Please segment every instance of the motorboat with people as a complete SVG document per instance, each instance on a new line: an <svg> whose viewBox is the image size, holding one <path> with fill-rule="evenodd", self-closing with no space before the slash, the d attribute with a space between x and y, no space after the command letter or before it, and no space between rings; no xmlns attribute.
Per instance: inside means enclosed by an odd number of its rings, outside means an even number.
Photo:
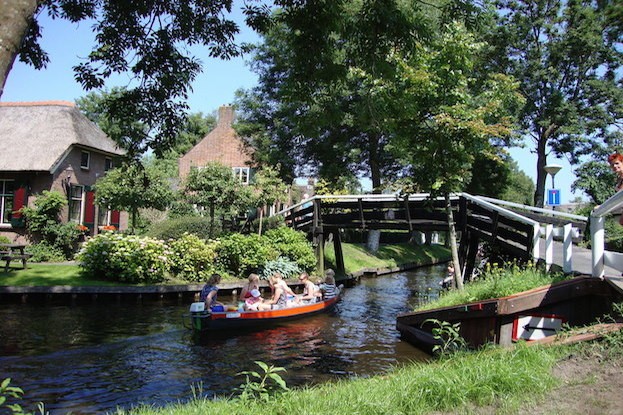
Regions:
<svg viewBox="0 0 623 415"><path fill-rule="evenodd" d="M204 302L195 302L191 304L189 313L184 315L184 326L196 332L203 332L224 330L255 329L260 329L288 321L302 318L327 311L335 307L340 299L343 286L340 285L335 296L326 299L322 298L315 302L296 304L283 308L267 310L248 310L242 306L218 306L207 309Z"/></svg>

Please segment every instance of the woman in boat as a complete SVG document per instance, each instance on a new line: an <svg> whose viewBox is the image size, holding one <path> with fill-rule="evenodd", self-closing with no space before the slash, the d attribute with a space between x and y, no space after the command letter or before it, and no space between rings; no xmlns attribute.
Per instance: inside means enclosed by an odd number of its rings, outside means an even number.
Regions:
<svg viewBox="0 0 623 415"><path fill-rule="evenodd" d="M259 290L259 282L260 278L258 274L251 273L248 278L248 282L243 286L240 293L240 297L241 301L244 301L252 296L251 291L255 289Z"/></svg>
<svg viewBox="0 0 623 415"><path fill-rule="evenodd" d="M218 306L223 307L223 304L217 301L217 296L218 288L217 284L219 284L221 280L221 276L216 273L211 275L208 281L203 288L200 295L200 301L204 301L206 305L206 309L210 309L213 307Z"/></svg>
<svg viewBox="0 0 623 415"><path fill-rule="evenodd" d="M281 274L275 273L269 277L268 281L273 291L272 298L268 300L263 300L259 307L258 307L260 311L265 310L273 310L285 308L289 306L288 295L288 291L294 295L293 291L287 285L283 280Z"/></svg>
<svg viewBox="0 0 623 415"><path fill-rule="evenodd" d="M309 279L309 274L306 272L304 272L299 275L299 281L304 285L303 290L303 294L298 297L301 302L306 303L314 303L321 299L322 295L320 288Z"/></svg>

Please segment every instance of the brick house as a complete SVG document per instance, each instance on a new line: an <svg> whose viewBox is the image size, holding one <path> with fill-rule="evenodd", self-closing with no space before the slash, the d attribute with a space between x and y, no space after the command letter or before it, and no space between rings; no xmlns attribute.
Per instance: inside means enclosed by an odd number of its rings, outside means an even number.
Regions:
<svg viewBox="0 0 623 415"><path fill-rule="evenodd" d="M62 213L61 220L87 226L91 234L97 233L97 226L112 225L120 229L127 229L127 213L109 210L95 205L92 187L98 178L118 163L124 152L92 122L77 109L73 103L60 101L39 102L0 103L0 144L2 148L0 155L0 233L13 241L26 242L23 218L18 211L24 205L33 206L36 195L48 189L63 193L68 198L68 206Z"/></svg>
<svg viewBox="0 0 623 415"><path fill-rule="evenodd" d="M219 162L224 165L231 167L234 173L244 185L249 183L254 172L252 157L252 150L248 148L233 128L233 123L235 119L235 113L233 107L229 106L221 106L218 111L218 118L216 127L184 155L180 158L178 163L180 179L185 179L188 175L191 169L204 166L209 162Z"/></svg>

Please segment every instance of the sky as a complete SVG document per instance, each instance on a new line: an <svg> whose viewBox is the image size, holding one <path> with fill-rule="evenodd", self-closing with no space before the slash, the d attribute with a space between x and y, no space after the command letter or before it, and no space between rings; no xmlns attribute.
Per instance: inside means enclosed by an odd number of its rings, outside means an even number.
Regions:
<svg viewBox="0 0 623 415"><path fill-rule="evenodd" d="M49 54L50 62L46 68L38 71L16 60L7 80L1 102L62 100L72 102L88 93L74 79L72 67L84 60L90 51L93 44L93 36L90 23L72 24L63 20L50 20L47 15L40 18L42 29L42 47ZM236 90L252 88L256 83L258 78L250 69L248 63L250 57L242 57L224 61L208 57L206 48L194 49L204 64L204 70L193 83L193 88L188 101L191 113L201 112L205 114L214 113L220 106L233 103ZM572 167L566 159L559 159L549 156L548 163L561 165L562 169L555 175L555 187L560 189L561 203L568 203L577 197L588 198L580 192L571 193L571 185L575 178ZM532 142L527 142L528 147L510 149L511 156L517 161L519 168L536 182L536 155L531 153ZM255 33L241 24L241 32L236 40L256 43L259 39ZM130 81L129 77L117 76L107 83L107 88L128 85ZM232 16L235 21L243 21L239 11ZM552 188L551 175L546 180L546 189Z"/></svg>

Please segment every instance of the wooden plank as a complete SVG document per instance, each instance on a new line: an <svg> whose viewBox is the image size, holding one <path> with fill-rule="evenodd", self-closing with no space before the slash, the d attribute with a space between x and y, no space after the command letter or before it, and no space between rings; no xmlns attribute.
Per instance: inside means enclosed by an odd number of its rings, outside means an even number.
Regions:
<svg viewBox="0 0 623 415"><path fill-rule="evenodd" d="M611 290L604 281L596 278L588 277L583 278L579 277L572 280L560 282L549 286L541 287L511 296L500 299L499 306L499 314L504 315L513 314L539 307L543 307L563 301L583 297L588 295L605 296L611 295Z"/></svg>
<svg viewBox="0 0 623 415"><path fill-rule="evenodd" d="M590 341L601 338L611 333L619 331L623 329L623 323L611 323L603 324L604 323L585 327L574 329L569 332L565 332L555 335L546 337L542 339L526 342L526 344L530 346L537 345L550 345L571 344L583 341Z"/></svg>
<svg viewBox="0 0 623 415"><path fill-rule="evenodd" d="M623 277L621 276L606 276L605 279L614 289L618 292L623 294Z"/></svg>

